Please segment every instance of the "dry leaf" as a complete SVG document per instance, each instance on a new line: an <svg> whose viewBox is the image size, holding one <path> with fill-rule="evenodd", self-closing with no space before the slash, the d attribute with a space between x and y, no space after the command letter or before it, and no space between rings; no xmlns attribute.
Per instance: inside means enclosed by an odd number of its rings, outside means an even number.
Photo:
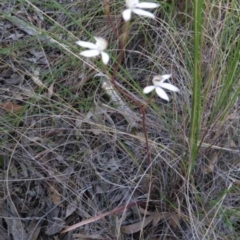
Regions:
<svg viewBox="0 0 240 240"><path fill-rule="evenodd" d="M27 97L34 97L34 93L35 94L31 89L27 89L27 88L22 87L20 88L21 90L23 95Z"/></svg>
<svg viewBox="0 0 240 240"><path fill-rule="evenodd" d="M40 231L42 230L42 222L44 221L32 220L31 221L26 227L26 231L30 234L30 238L29 236L28 240L38 240L39 238Z"/></svg>
<svg viewBox="0 0 240 240"><path fill-rule="evenodd" d="M61 202L61 196L56 189L55 184L51 184L53 185L50 185L50 194L52 201L54 205L59 205Z"/></svg>
<svg viewBox="0 0 240 240"><path fill-rule="evenodd" d="M45 232L46 234L51 236L52 235L59 233L64 227L65 225L65 221L59 218L55 217L56 218L53 218L51 222L53 221L53 223L47 227Z"/></svg>
<svg viewBox="0 0 240 240"><path fill-rule="evenodd" d="M158 213L160 212L151 212L151 216L153 220L153 226L156 226L160 220L164 219L164 218L168 217L169 213L164 212Z"/></svg>
<svg viewBox="0 0 240 240"><path fill-rule="evenodd" d="M147 214L151 216L153 221L153 226L157 226L158 222L162 220L163 219L167 220L172 227L175 228L177 227L175 226L177 226L180 219L181 218L177 215L179 214L167 212L147 212Z"/></svg>
<svg viewBox="0 0 240 240"><path fill-rule="evenodd" d="M5 229L6 227L9 235L7 236L12 236L11 240L12 239L14 240L18 240L29 239L28 236L28 235L25 229L23 221L20 219L19 218L17 213L16 212L16 207L11 204L7 204L7 202L6 200L3 204L1 212L1 215L6 217L2 217L5 221ZM0 236L0 239L5 239L3 238L2 237L2 232Z"/></svg>
<svg viewBox="0 0 240 240"><path fill-rule="evenodd" d="M79 240L87 239L85 240L90 239L96 239L100 240L103 239L107 239L105 238L104 238L99 235L92 235L78 234L73 234L74 239Z"/></svg>
<svg viewBox="0 0 240 240"><path fill-rule="evenodd" d="M9 101L9 102L4 103L0 103L0 108L1 108L8 112L15 113L21 112L23 110L23 106L13 103Z"/></svg>
<svg viewBox="0 0 240 240"><path fill-rule="evenodd" d="M71 215L72 215L72 214L77 208L77 203L76 202L68 204L67 208L66 209L65 219Z"/></svg>
<svg viewBox="0 0 240 240"><path fill-rule="evenodd" d="M31 75L32 79L37 86L41 87L45 87L45 86L39 78L39 77L32 76Z"/></svg>
<svg viewBox="0 0 240 240"><path fill-rule="evenodd" d="M53 93L53 91L54 83L52 83L48 89L47 97L50 98L52 97Z"/></svg>
<svg viewBox="0 0 240 240"><path fill-rule="evenodd" d="M203 173L206 174L207 174L213 171L215 164L218 158L218 156L217 152L214 152L208 162L208 165L207 166L203 168Z"/></svg>
<svg viewBox="0 0 240 240"><path fill-rule="evenodd" d="M169 217L168 221L169 225L171 225L173 228L174 229L178 228L176 227L179 226L179 223L181 219L181 216L177 215L179 214L173 213L169 213Z"/></svg>
<svg viewBox="0 0 240 240"><path fill-rule="evenodd" d="M45 57L45 55L43 51L36 51L35 49L31 49L30 52L34 57L38 60L43 57Z"/></svg>
<svg viewBox="0 0 240 240"><path fill-rule="evenodd" d="M152 216L149 216L147 217L141 221L133 224L121 227L121 232L126 234L130 234L138 232L142 229L146 227L153 219Z"/></svg>
<svg viewBox="0 0 240 240"><path fill-rule="evenodd" d="M146 215L150 215L152 213L148 211L147 211L139 206L139 208L138 208L140 213Z"/></svg>
<svg viewBox="0 0 240 240"><path fill-rule="evenodd" d="M15 41L22 37L23 36L25 35L21 33L18 31L14 31L16 32L12 34L7 37L6 40L9 39L13 40L14 41Z"/></svg>
<svg viewBox="0 0 240 240"><path fill-rule="evenodd" d="M33 76L32 74L31 77L35 84L40 87L45 87L46 89L46 87L39 78L39 72L40 71L36 70L33 72Z"/></svg>
<svg viewBox="0 0 240 240"><path fill-rule="evenodd" d="M233 140L230 140L230 142L229 146L234 149L237 149L237 146Z"/></svg>
<svg viewBox="0 0 240 240"><path fill-rule="evenodd" d="M9 85L21 85L23 83L24 79L24 75L21 75L17 73L13 73L10 77L10 78L4 80L5 83Z"/></svg>
<svg viewBox="0 0 240 240"><path fill-rule="evenodd" d="M78 223L71 226L66 227L61 233L65 233L69 231L73 230L77 228L85 225L96 221L106 217L106 216L116 214L122 212L123 212L129 208L140 204L142 202L138 201L140 202L136 201L138 202L132 202L127 205L121 206L114 209L105 213L100 214L96 216L90 218L82 221Z"/></svg>
<svg viewBox="0 0 240 240"><path fill-rule="evenodd" d="M232 177L229 178L233 181L234 184L239 186L240 184L240 180Z"/></svg>
<svg viewBox="0 0 240 240"><path fill-rule="evenodd" d="M75 124L76 128L81 129L82 128L82 124L83 122L82 118L77 117L75 121Z"/></svg>
<svg viewBox="0 0 240 240"><path fill-rule="evenodd" d="M228 120L234 121L235 120L239 118L239 114L236 112L233 113L228 116Z"/></svg>
<svg viewBox="0 0 240 240"><path fill-rule="evenodd" d="M151 213L151 215L153 219L153 226L156 226L160 220L165 219L163 220L167 221L170 226L172 226L172 228L176 229L176 228L179 224L181 218L182 217L177 214L178 213L165 212L157 213L159 212L155 212Z"/></svg>

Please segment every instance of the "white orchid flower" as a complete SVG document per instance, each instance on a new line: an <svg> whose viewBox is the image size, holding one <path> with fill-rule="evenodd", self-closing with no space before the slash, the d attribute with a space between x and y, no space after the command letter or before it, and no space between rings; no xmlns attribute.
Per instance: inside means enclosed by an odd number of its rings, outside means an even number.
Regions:
<svg viewBox="0 0 240 240"><path fill-rule="evenodd" d="M78 41L75 43L82 47L90 49L91 50L87 50L80 52L80 55L86 57L94 57L100 55L101 55L102 61L105 65L107 65L109 61L110 58L108 54L105 52L104 51L107 47L108 44L106 40L101 37L94 37L96 41L96 43L95 44L90 42L82 41Z"/></svg>
<svg viewBox="0 0 240 240"><path fill-rule="evenodd" d="M159 97L167 101L169 101L169 98L167 94L163 89L166 89L174 92L178 92L179 90L178 88L173 85L169 83L165 83L165 80L169 79L171 76L171 74L167 74L165 75L158 75L154 77L152 81L153 83L153 85L145 87L143 90L143 93L147 94L154 90L154 88L156 92Z"/></svg>
<svg viewBox="0 0 240 240"><path fill-rule="evenodd" d="M155 15L150 12L143 10L144 8L147 9L151 9L159 7L159 4L146 2L141 2L140 4L139 0L125 0L127 9L122 12L123 20L124 18L125 22L129 21L131 18L132 12L136 13L135 14L151 18L155 18Z"/></svg>

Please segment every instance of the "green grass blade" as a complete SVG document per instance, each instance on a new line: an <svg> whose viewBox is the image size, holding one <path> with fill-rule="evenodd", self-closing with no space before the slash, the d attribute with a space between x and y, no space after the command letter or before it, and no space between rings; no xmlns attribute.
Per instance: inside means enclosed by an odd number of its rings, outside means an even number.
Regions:
<svg viewBox="0 0 240 240"><path fill-rule="evenodd" d="M190 157L189 172L191 171L194 166L195 161L197 154L198 146L197 146L199 131L201 112L201 94L200 96L201 90L201 54L200 56L201 48L201 38L202 16L202 1L200 0L195 0L194 3L194 61L193 84L192 107L192 109L190 127Z"/></svg>

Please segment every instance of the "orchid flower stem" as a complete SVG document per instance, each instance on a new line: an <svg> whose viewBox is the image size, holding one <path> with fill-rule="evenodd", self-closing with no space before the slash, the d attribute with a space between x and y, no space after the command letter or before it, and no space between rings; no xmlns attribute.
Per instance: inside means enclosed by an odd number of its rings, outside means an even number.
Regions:
<svg viewBox="0 0 240 240"><path fill-rule="evenodd" d="M118 57L117 62L113 68L113 72L111 75L105 66L104 65L103 73L104 71L107 76L109 76L110 80L114 87L118 92L124 96L125 96L135 104L139 109L141 113L142 117L142 124L146 146L146 154L149 165L151 164L151 158L149 146L148 139L146 124L146 116L145 109L149 104L148 102L146 106L143 106L141 102L125 91L116 83L115 76L116 76L121 65L123 59L126 42L128 36L128 32L130 24L130 21L128 21L124 24L124 28L123 33L120 40L120 52ZM106 14L108 18L109 23L113 29L114 30L110 16L109 4L108 0L106 0L104 5ZM118 32L114 31L116 36L118 36ZM152 170L151 168L150 171L150 175L151 177ZM149 187L151 188L151 183Z"/></svg>
<svg viewBox="0 0 240 240"><path fill-rule="evenodd" d="M103 5L107 19L107 20L109 23L109 24L111 27L117 39L119 38L119 34L118 30L114 25L111 18L110 11L109 0L105 0L103 4Z"/></svg>
<svg viewBox="0 0 240 240"><path fill-rule="evenodd" d="M120 42L120 51L117 61L116 65L114 67L114 72L117 73L119 69L123 59L124 53L126 42L126 41L128 34L129 24L131 23L127 22L126 22L124 26L124 31L121 37Z"/></svg>
<svg viewBox="0 0 240 240"><path fill-rule="evenodd" d="M146 104L142 107L145 109L149 106L152 101L152 100L155 95L156 94L152 93L148 100L147 99Z"/></svg>
<svg viewBox="0 0 240 240"><path fill-rule="evenodd" d="M104 65L104 72L109 76L110 80L114 87L118 92L124 96L125 96L130 100L138 107L140 112L142 116L142 126L145 140L146 148L146 158L148 162L149 166L149 184L148 197L147 201L146 210L148 209L148 206L150 198L150 194L152 190L152 172L151 155L149 146L147 129L146 124L146 108L148 107L152 100L154 96L154 94L152 94L148 101L147 101L145 105L141 105L143 104L137 99L131 95L129 94L116 83L115 76L117 76L118 71L121 65L124 55L126 44L127 39L130 25L130 21L126 21L124 25L124 29L120 40L120 51L117 60L117 62L113 68L113 71L111 75ZM117 39L119 39L119 34L118 32L113 25L111 19L110 15L109 2L110 1L106 0L105 1L104 5L107 18L110 25Z"/></svg>

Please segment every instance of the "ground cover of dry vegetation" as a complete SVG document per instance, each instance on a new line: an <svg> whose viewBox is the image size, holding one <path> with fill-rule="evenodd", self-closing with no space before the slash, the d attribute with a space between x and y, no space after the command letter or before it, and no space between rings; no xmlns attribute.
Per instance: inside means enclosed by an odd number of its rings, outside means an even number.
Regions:
<svg viewBox="0 0 240 240"><path fill-rule="evenodd" d="M186 239L190 240L217 239L240 239L240 116L239 112L240 74L240 2L235 0L171 1L151 0L160 4L159 8L150 11L156 15L155 19L143 18L133 14L130 24L123 57L116 73L113 69L119 55L119 40L125 28L121 13L125 8L125 1L119 0L106 1L92 0L1 0L0 5L0 196L0 240L115 239L127 240L134 239ZM76 40L92 41L94 36L100 36L108 40L108 52L111 59L107 66L102 65L100 58L84 58L79 55L81 48L75 44ZM167 102L157 96L143 95L143 88L152 84L153 75L172 74L169 82L181 90L177 93L168 92L171 101ZM108 87L110 83L104 74L107 68L113 75L120 88ZM124 92L143 103L151 102L145 109L138 106ZM109 2L110 18L106 17L104 5ZM118 39L115 33L116 28L119 32Z"/></svg>

